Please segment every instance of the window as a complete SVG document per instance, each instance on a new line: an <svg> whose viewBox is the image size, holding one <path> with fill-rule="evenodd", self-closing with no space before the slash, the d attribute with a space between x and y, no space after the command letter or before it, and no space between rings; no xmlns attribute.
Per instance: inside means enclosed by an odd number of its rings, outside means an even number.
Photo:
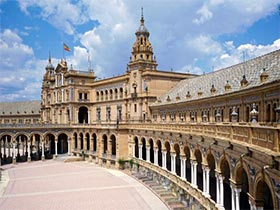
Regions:
<svg viewBox="0 0 280 210"><path fill-rule="evenodd" d="M79 99L82 99L82 93L79 93Z"/></svg>
<svg viewBox="0 0 280 210"><path fill-rule="evenodd" d="M84 93L84 99L87 100L87 93Z"/></svg>
<svg viewBox="0 0 280 210"><path fill-rule="evenodd" d="M118 112L117 119L119 121L123 120L122 119L122 106L120 105L118 106L117 107Z"/></svg>
<svg viewBox="0 0 280 210"><path fill-rule="evenodd" d="M111 121L111 107L107 106L109 107L106 107L106 121Z"/></svg>
<svg viewBox="0 0 280 210"><path fill-rule="evenodd" d="M96 115L97 121L101 121L101 111L100 107L97 107L96 109L96 113L97 117Z"/></svg>
<svg viewBox="0 0 280 210"><path fill-rule="evenodd" d="M134 112L137 112L137 104L134 104Z"/></svg>

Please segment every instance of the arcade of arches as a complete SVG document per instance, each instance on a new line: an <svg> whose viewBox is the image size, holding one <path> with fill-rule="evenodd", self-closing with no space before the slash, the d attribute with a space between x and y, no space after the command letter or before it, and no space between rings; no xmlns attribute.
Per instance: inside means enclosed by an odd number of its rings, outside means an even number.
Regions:
<svg viewBox="0 0 280 210"><path fill-rule="evenodd" d="M187 183L198 191L207 198L212 200L218 209L230 209L234 210L247 209L255 210L272 209L277 209L278 202L274 187L274 181L267 172L267 170L274 170L267 167L257 169L251 163L251 155L249 150L241 154L237 154L233 152L233 144L224 145L223 151L221 151L216 140L206 146L207 144L206 140L200 136L187 136L185 140L175 141L173 137L167 138L160 138L153 136L143 136L135 135L131 137L132 151L132 156L139 162L144 162L157 167L172 174L176 177ZM241 152L243 150L238 148Z"/></svg>
<svg viewBox="0 0 280 210"><path fill-rule="evenodd" d="M84 155L90 158L95 158L97 162L98 160L110 164L116 162L117 148L117 139L115 134L107 134L103 133L97 134L96 132L86 131L87 132L76 130L73 134L68 132L63 132L55 133L57 132L37 133L27 133L23 132L19 133L2 133L0 137L0 150L1 164L5 164L35 160L42 160L56 158L58 154L65 154L72 155L70 154ZM98 138L99 134L101 138Z"/></svg>

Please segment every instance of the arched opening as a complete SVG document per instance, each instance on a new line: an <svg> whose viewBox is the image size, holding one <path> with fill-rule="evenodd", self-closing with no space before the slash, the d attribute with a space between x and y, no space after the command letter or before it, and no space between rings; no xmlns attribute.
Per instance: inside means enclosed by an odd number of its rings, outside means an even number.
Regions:
<svg viewBox="0 0 280 210"><path fill-rule="evenodd" d="M170 172L171 170L171 159L170 148L171 150L169 142L165 142L166 156L166 167Z"/></svg>
<svg viewBox="0 0 280 210"><path fill-rule="evenodd" d="M115 99L118 99L118 89L115 89L114 91Z"/></svg>
<svg viewBox="0 0 280 210"><path fill-rule="evenodd" d="M158 165L162 167L162 145L160 140L157 141L158 153Z"/></svg>
<svg viewBox="0 0 280 210"><path fill-rule="evenodd" d="M178 176L181 176L181 169L180 154L180 148L178 144L175 144L174 146L175 154L176 152L175 164L176 162L175 167L175 171Z"/></svg>
<svg viewBox="0 0 280 210"><path fill-rule="evenodd" d="M40 135L36 134L34 134L33 136L32 134L30 145L30 152L31 160L39 160L41 159L40 142ZM17 155L16 156L18 162L20 159L20 151L19 153L20 144L21 140L20 140L22 137L22 135L21 135L17 137L16 142L17 140L17 145L16 147L17 151Z"/></svg>
<svg viewBox="0 0 280 210"><path fill-rule="evenodd" d="M202 163L202 156L200 150L196 149L198 150L195 150L195 155L194 153L197 163L197 174L195 175L197 178L197 184L199 189L202 190L203 190L203 178Z"/></svg>
<svg viewBox="0 0 280 210"><path fill-rule="evenodd" d="M90 151L90 136L88 132L86 135L86 150L89 151Z"/></svg>
<svg viewBox="0 0 280 210"><path fill-rule="evenodd" d="M96 153L97 149L97 137L95 133L92 135L93 141L93 152Z"/></svg>
<svg viewBox="0 0 280 210"><path fill-rule="evenodd" d="M103 156L106 157L108 148L107 141L107 135L104 134L102 138L103 144Z"/></svg>
<svg viewBox="0 0 280 210"><path fill-rule="evenodd" d="M78 140L77 133L74 133L74 149L77 149L78 145Z"/></svg>
<svg viewBox="0 0 280 210"><path fill-rule="evenodd" d="M138 139L136 136L134 139L134 147L135 157L138 158L139 158L139 150Z"/></svg>
<svg viewBox="0 0 280 210"><path fill-rule="evenodd" d="M80 150L83 150L84 148L84 142L83 139L84 141L83 137L83 133L80 133Z"/></svg>
<svg viewBox="0 0 280 210"><path fill-rule="evenodd" d="M154 163L154 149L153 140L151 139L149 139L150 151L150 162L153 163Z"/></svg>
<svg viewBox="0 0 280 210"><path fill-rule="evenodd" d="M27 136L25 135L18 135L16 139L16 145L15 150L16 162L25 162L27 159ZM10 136L5 136L5 144L3 145L5 149L4 152L4 157L6 158L6 162L11 163L12 161L13 156L12 152L13 148L13 142L8 137ZM39 158L39 152L38 154L38 160ZM40 141L40 137L39 135L39 139ZM34 160L36 159L34 158L33 158ZM38 137L37 138L38 140Z"/></svg>
<svg viewBox="0 0 280 210"><path fill-rule="evenodd" d="M248 177L243 167L241 167L237 169L236 176L236 181L238 188L241 188L240 197L240 201L239 206L240 204L240 209L250 209L249 198L248 199L249 188Z"/></svg>
<svg viewBox="0 0 280 210"><path fill-rule="evenodd" d="M78 120L80 124L84 123L88 123L88 108L83 106L84 107L80 107L79 110L78 116Z"/></svg>
<svg viewBox="0 0 280 210"><path fill-rule="evenodd" d="M55 154L55 136L52 134L48 134L46 137L46 144L45 157L46 159L50 159L54 156L52 155Z"/></svg>
<svg viewBox="0 0 280 210"><path fill-rule="evenodd" d="M224 158L221 162L221 172L224 178L223 182L224 194L223 192L224 198L224 207L226 210L230 210L232 206L231 200L231 196L227 196L230 195L231 195L230 181L230 169L228 161Z"/></svg>
<svg viewBox="0 0 280 210"><path fill-rule="evenodd" d="M112 155L112 159L115 159L116 157L116 139L115 135L111 135L110 140L111 138L111 147Z"/></svg>
<svg viewBox="0 0 280 210"><path fill-rule="evenodd" d="M215 159L214 157L211 153L207 155L207 161L209 169L210 169L209 174L210 178L209 176L209 183L210 181L209 186L209 193L211 197L211 199L216 201L217 203L216 196L216 185L215 168Z"/></svg>
<svg viewBox="0 0 280 210"><path fill-rule="evenodd" d="M188 146L186 146L184 147L184 151L186 158L186 178L188 182L191 182L191 169L190 154L190 150Z"/></svg>
<svg viewBox="0 0 280 210"><path fill-rule="evenodd" d="M265 181L261 180L262 181L259 181L257 185L256 196L256 200L261 201L260 204L262 206L256 206L259 207L264 207L261 209L266 210L270 210L274 209L273 201L272 196L272 195L271 191L269 187Z"/></svg>
<svg viewBox="0 0 280 210"><path fill-rule="evenodd" d="M143 138L141 139L142 147L142 159L145 160L146 160L146 142L145 138Z"/></svg>
<svg viewBox="0 0 280 210"><path fill-rule="evenodd" d="M68 141L67 143L68 138L66 134L62 133L64 134L60 134L58 137L57 150L58 148L58 154L63 154L68 152Z"/></svg>
<svg viewBox="0 0 280 210"><path fill-rule="evenodd" d="M267 104L266 107L266 122L270 122L271 120L271 104Z"/></svg>

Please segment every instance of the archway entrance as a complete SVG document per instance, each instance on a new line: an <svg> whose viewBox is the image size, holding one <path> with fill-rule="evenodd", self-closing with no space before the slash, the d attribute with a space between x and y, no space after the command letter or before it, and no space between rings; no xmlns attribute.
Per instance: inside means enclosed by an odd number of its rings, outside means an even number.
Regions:
<svg viewBox="0 0 280 210"><path fill-rule="evenodd" d="M83 123L88 123L88 108L83 106L84 107L80 107L79 109L78 118L78 122L82 124Z"/></svg>
<svg viewBox="0 0 280 210"><path fill-rule="evenodd" d="M261 180L257 185L256 200L261 201L262 201L262 204L263 210L269 210L274 209L272 195L269 187L265 181ZM262 206L257 206L260 207Z"/></svg>
<svg viewBox="0 0 280 210"><path fill-rule="evenodd" d="M58 137L57 150L58 154L64 154L68 152L68 139L67 135L63 133L64 134L60 134Z"/></svg>

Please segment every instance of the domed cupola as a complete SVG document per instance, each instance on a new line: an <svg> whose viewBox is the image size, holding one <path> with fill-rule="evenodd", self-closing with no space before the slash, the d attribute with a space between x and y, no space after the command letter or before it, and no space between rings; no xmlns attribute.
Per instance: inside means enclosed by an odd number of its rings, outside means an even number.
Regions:
<svg viewBox="0 0 280 210"><path fill-rule="evenodd" d="M147 28L145 27L144 22L143 12L143 8L141 8L142 11L141 16L140 25L138 29L135 34L136 36L140 36L149 37L150 33L149 33Z"/></svg>
<svg viewBox="0 0 280 210"><path fill-rule="evenodd" d="M149 40L149 36L150 34L144 24L143 9L142 7L141 19L140 20L140 25L138 29L135 34L136 36L136 40L132 48L132 55L130 59L130 61L127 66L127 71L139 69L156 70L157 65L156 60L154 55L153 57L153 49L151 44Z"/></svg>
<svg viewBox="0 0 280 210"><path fill-rule="evenodd" d="M49 57L48 63L45 69L48 71L49 69L49 71L54 70L54 66L53 66L51 61L51 57Z"/></svg>

